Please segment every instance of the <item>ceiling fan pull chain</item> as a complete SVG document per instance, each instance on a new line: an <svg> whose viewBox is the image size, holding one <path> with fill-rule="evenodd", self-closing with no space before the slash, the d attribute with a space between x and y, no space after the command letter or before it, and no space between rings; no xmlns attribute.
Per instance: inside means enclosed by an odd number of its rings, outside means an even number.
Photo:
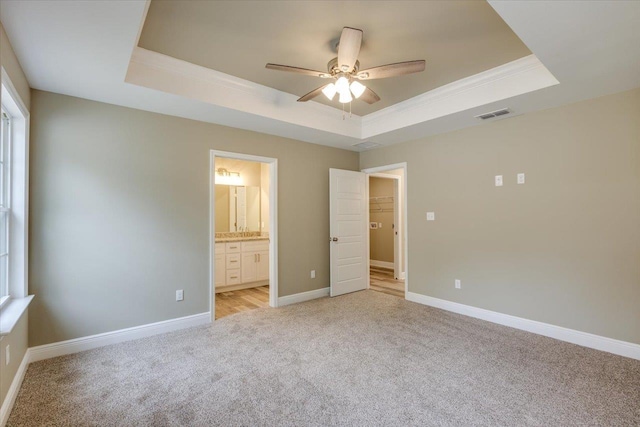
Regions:
<svg viewBox="0 0 640 427"><path fill-rule="evenodd" d="M344 102L342 105L343 109L343 113L342 117L344 121L345 119L345 109L344 104L345 106Z"/></svg>

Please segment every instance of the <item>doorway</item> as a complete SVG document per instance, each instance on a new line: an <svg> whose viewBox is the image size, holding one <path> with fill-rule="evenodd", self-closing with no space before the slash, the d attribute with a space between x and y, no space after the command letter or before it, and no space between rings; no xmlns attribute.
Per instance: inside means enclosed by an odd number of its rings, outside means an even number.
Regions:
<svg viewBox="0 0 640 427"><path fill-rule="evenodd" d="M211 150L210 159L210 308L212 320L239 312L267 306L278 307L277 259L277 159Z"/></svg>
<svg viewBox="0 0 640 427"><path fill-rule="evenodd" d="M369 220L369 289L395 296L405 298L408 287L407 280L407 256L406 197L406 163L402 163L362 170L367 174L368 182Z"/></svg>

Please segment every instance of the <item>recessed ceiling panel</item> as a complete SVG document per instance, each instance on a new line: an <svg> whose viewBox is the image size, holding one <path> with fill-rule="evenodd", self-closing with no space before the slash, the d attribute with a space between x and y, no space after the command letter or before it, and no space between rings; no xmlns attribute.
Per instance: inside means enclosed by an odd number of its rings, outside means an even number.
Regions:
<svg viewBox="0 0 640 427"><path fill-rule="evenodd" d="M180 1L152 0L139 42L141 47L296 95L301 96L328 81L319 78L264 69L267 62L325 71L330 60L336 56L335 46L344 25L364 30L363 43L359 58L362 69L402 61L426 59L426 70L422 73L366 82L382 99L371 106L359 100L352 103L353 113L365 115L441 86L528 55L530 51L485 1ZM321 96L315 100L337 108L343 108L335 99L331 102Z"/></svg>

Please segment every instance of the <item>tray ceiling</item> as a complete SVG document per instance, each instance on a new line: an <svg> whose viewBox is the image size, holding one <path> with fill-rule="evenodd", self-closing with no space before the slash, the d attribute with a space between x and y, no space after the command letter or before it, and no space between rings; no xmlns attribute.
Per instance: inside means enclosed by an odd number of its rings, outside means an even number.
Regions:
<svg viewBox="0 0 640 427"><path fill-rule="evenodd" d="M344 25L364 29L364 40L359 59L362 68L409 60L425 59L427 63L424 73L366 82L383 100L373 105L355 101L352 105L354 114L365 115L444 85L529 55L530 51L486 1L424 2L380 2L198 1L176 1L152 0L140 37L139 46L163 54L299 96L325 83L323 79L268 70L263 67L270 62L324 71L329 60L336 56L334 46ZM318 96L318 101L337 108L343 105Z"/></svg>

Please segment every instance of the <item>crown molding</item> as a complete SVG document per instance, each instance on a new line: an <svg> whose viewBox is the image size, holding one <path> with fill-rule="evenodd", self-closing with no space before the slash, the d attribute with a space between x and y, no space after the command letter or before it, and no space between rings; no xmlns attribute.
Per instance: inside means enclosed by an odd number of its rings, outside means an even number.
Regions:
<svg viewBox="0 0 640 427"><path fill-rule="evenodd" d="M341 110L314 102L298 103L297 96L227 74L142 48L136 47L133 52L125 79L126 82L149 88L264 117L295 125L302 126L348 137L361 139L361 116L354 115L348 120L343 120Z"/></svg>
<svg viewBox="0 0 640 427"><path fill-rule="evenodd" d="M536 56L532 54L514 61L440 87L373 113L368 114L362 118L362 137L366 139L385 133L459 112L555 85L560 83L539 60Z"/></svg>
<svg viewBox="0 0 640 427"><path fill-rule="evenodd" d="M494 102L558 84L558 80L551 74L535 55L530 55L472 76L459 80L362 117L355 115L344 121L339 110L316 102L298 103L297 96L227 74L142 48L136 47L133 52L126 77L126 82L275 120L292 125L300 126L351 138L362 140Z"/></svg>

